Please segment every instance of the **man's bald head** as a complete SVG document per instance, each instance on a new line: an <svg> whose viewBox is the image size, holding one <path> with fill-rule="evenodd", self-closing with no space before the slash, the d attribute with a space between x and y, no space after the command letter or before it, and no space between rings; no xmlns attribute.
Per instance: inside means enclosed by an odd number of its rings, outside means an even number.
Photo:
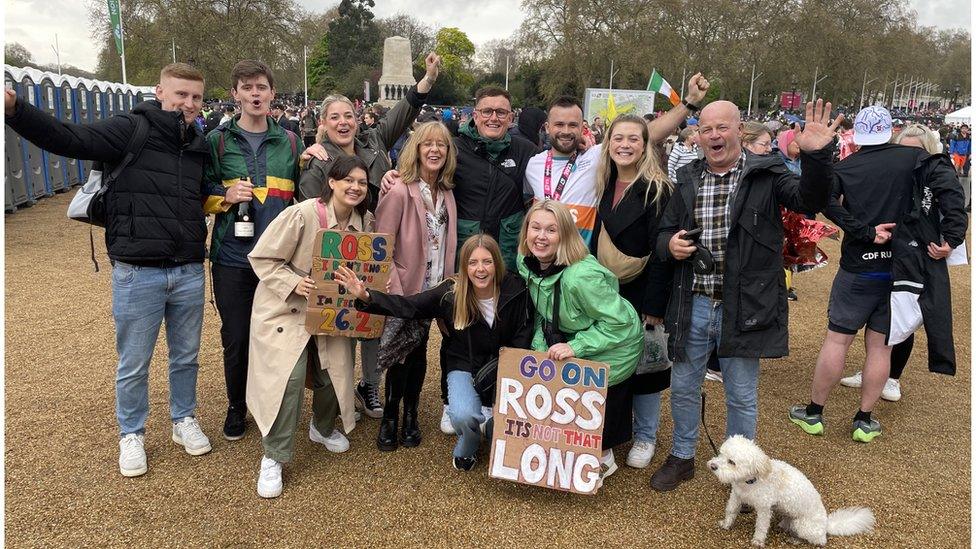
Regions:
<svg viewBox="0 0 976 549"><path fill-rule="evenodd" d="M734 103L727 101L716 101L709 104L702 109L699 119L699 144L703 149L707 163L712 170L718 172L725 172L735 166L742 152L741 147L741 119L738 107Z"/></svg>

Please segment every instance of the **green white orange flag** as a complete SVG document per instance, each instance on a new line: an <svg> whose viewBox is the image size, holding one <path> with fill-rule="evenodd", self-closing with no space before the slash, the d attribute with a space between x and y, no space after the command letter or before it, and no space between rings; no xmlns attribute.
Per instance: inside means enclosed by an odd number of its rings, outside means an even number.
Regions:
<svg viewBox="0 0 976 549"><path fill-rule="evenodd" d="M667 97L673 106L678 105L681 101L680 97L655 69L653 71L647 86L647 91L653 91Z"/></svg>

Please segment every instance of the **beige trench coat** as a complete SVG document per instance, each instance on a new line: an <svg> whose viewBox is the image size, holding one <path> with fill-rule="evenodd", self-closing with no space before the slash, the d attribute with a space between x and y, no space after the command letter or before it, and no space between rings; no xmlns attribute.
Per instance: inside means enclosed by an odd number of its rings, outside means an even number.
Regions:
<svg viewBox="0 0 976 549"><path fill-rule="evenodd" d="M261 236L248 258L259 280L254 297L251 319L246 397L247 405L264 437L268 434L278 414L289 377L311 336L305 329L307 299L293 292L300 280L310 272L313 246L320 223L315 204L317 197L289 207L276 217ZM351 340L345 337L317 335L316 340L321 365L328 372L338 400L343 428L347 434L355 427L354 392L354 362ZM365 220L354 212L347 229L358 231L370 231L374 228L372 215L367 213ZM327 207L331 228L336 228L334 211Z"/></svg>

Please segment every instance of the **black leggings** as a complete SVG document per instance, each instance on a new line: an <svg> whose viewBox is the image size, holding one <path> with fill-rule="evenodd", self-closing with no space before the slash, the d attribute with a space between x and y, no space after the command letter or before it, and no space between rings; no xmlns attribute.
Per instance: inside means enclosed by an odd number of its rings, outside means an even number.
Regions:
<svg viewBox="0 0 976 549"><path fill-rule="evenodd" d="M401 398L404 402L404 408L416 410L427 370L427 346L428 338L424 337L418 346L408 354L403 362L394 365L386 372L385 389L386 399L384 407L384 418L391 419L399 417L399 407Z"/></svg>
<svg viewBox="0 0 976 549"><path fill-rule="evenodd" d="M914 333L904 341L892 347L891 356L891 364L889 377L898 380L901 376L913 350L914 340Z"/></svg>

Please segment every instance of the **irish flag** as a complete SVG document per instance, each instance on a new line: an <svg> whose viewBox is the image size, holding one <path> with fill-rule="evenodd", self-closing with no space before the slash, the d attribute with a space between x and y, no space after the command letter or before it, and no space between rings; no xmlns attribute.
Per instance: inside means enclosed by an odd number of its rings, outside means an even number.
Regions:
<svg viewBox="0 0 976 549"><path fill-rule="evenodd" d="M681 101L680 97L655 69L653 71L647 86L647 91L653 91L667 97L673 106L678 105Z"/></svg>

